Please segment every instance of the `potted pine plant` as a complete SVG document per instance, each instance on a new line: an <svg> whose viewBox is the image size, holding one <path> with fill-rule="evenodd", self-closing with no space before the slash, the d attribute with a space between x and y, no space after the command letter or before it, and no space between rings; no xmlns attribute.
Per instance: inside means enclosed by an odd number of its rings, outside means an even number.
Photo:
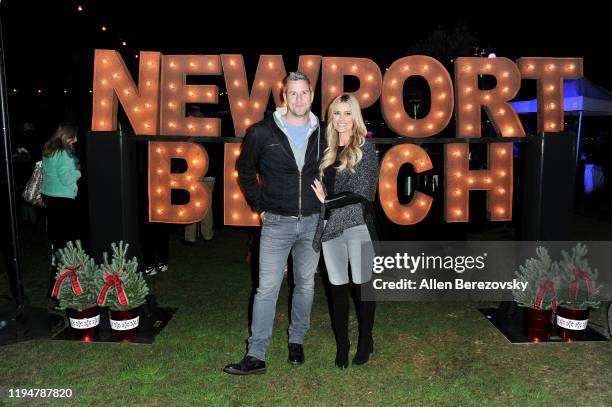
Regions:
<svg viewBox="0 0 612 407"><path fill-rule="evenodd" d="M537 247L536 252L537 257L526 259L524 265L519 265L519 270L515 271L518 281L527 282L527 286L525 290L513 290L513 295L515 300L519 306L524 307L525 317L525 332L528 338L532 342L541 342L550 340L552 318L557 306L557 291L559 284L559 280L555 273L555 264L544 247Z"/></svg>
<svg viewBox="0 0 612 407"><path fill-rule="evenodd" d="M55 284L51 295L59 300L59 308L65 309L73 335L77 339L88 341L94 340L97 333L100 319L100 310L96 302L97 298L95 291L95 280L98 269L94 261L82 248L81 242L77 240L76 242L68 242L65 247L59 250L60 255Z"/></svg>
<svg viewBox="0 0 612 407"><path fill-rule="evenodd" d="M117 246L114 242L111 246L113 253L110 263L107 252L103 252L103 262L99 276L96 281L98 295L97 302L100 306L108 306L110 310L110 321L113 338L117 341L132 341L137 337L139 322L139 307L146 301L146 297L149 291L142 274L137 272L138 264L136 257L126 261L126 253L130 245L121 241Z"/></svg>
<svg viewBox="0 0 612 407"><path fill-rule="evenodd" d="M597 283L598 271L589 266L587 257L588 251L587 246L580 242L570 252L562 251L562 258L559 262L559 274L561 278L561 288L559 292L559 306L556 319L559 335L566 342L582 339L584 333L588 325L589 312L590 308L596 308L600 305L599 294L601 286Z"/></svg>

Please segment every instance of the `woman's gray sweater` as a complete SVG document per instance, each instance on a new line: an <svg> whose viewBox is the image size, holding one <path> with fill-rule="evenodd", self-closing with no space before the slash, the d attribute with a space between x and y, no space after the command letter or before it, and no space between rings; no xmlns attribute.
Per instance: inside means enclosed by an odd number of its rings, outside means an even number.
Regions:
<svg viewBox="0 0 612 407"><path fill-rule="evenodd" d="M362 158L354 168L354 173L346 169L335 174L334 191L326 191L329 193L353 192L364 197L372 203L375 197L378 181L379 165L374 144L367 139L361 148L363 153ZM325 207L324 203L321 206L321 213L314 238L315 242L331 240L341 235L344 230L357 225L365 223L361 204L357 203L334 209L330 209L329 219L324 227Z"/></svg>

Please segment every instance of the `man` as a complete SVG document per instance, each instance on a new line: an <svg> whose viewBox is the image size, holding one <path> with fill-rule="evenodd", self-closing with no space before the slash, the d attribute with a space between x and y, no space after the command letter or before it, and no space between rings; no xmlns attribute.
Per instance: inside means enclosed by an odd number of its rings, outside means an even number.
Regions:
<svg viewBox="0 0 612 407"><path fill-rule="evenodd" d="M265 356L271 337L278 295L283 279L284 268L290 251L293 257L293 266L295 287L292 300L291 323L289 330L289 352L288 361L293 364L304 363L303 341L310 322L310 314L314 292L314 275L320 255L312 249L312 243L320 210L320 203L310 186L318 173L319 161L325 147L325 136L317 118L311 111L313 92L309 79L301 72L292 72L285 79L283 92L287 107L278 109L273 115L252 126L245 138L237 165L240 183L251 207L260 214L263 224L260 241L259 270L259 285L254 300L252 324L247 355L238 363L227 365L224 369L225 373L243 375L266 373ZM261 190L258 183L257 173L261 176Z"/></svg>

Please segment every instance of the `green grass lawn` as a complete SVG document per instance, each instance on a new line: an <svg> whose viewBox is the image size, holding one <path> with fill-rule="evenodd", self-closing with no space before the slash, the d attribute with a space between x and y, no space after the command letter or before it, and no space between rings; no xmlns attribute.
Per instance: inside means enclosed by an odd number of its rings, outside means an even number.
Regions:
<svg viewBox="0 0 612 407"><path fill-rule="evenodd" d="M450 406L479 405L551 406L568 405L612 406L612 343L595 343L511 345L476 309L483 304L465 303L382 303L378 306L374 333L375 353L368 364L342 371L334 368L335 347L323 284L318 274L310 331L305 342L306 362L299 367L287 363L286 329L288 322L286 282L281 290L273 336L267 358L268 374L249 377L230 376L221 371L225 364L238 361L244 354L248 328L248 303L251 287L250 267L245 263L246 233L239 231L217 231L215 240L192 246L179 245L180 235L171 235L170 271L150 278L150 288L161 306L177 307L178 311L153 345L81 343L45 340L0 347L0 387L71 388L74 393L73 399L57 402L69 405L109 405L169 406L180 405L446 405ZM23 248L24 280L33 305L43 305L48 257L44 251L44 233L25 230ZM356 318L351 310L352 343L356 344ZM7 286L3 271L0 275L0 286ZM604 321L599 310L592 317Z"/></svg>

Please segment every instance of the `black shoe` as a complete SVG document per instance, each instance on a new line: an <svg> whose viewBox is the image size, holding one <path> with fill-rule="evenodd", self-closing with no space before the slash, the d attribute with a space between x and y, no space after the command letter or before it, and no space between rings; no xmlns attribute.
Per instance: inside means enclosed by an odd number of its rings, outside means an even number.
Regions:
<svg viewBox="0 0 612 407"><path fill-rule="evenodd" d="M235 364L230 364L224 367L224 372L229 374L236 375L243 375L262 374L266 373L265 361L263 361L251 356L245 356L239 363Z"/></svg>
<svg viewBox="0 0 612 407"><path fill-rule="evenodd" d="M360 338L358 344L357 351L352 361L353 365L360 365L364 364L368 361L370 356L373 352L373 339L371 335L370 335L365 338Z"/></svg>
<svg viewBox="0 0 612 407"><path fill-rule="evenodd" d="M289 349L288 361L293 364L302 364L304 361L304 353L302 344L293 343L289 343L288 347Z"/></svg>
<svg viewBox="0 0 612 407"><path fill-rule="evenodd" d="M184 245L190 245L188 246L196 245L197 241L190 241L183 238L182 240L181 238L181 243Z"/></svg>
<svg viewBox="0 0 612 407"><path fill-rule="evenodd" d="M349 357L350 343L347 343L346 345L338 347L337 345L337 349L335 361L335 366L341 369L345 369L348 368L349 363L348 361Z"/></svg>
<svg viewBox="0 0 612 407"><path fill-rule="evenodd" d="M354 365L361 365L368 362L370 356L373 352L373 342L372 333L375 316L376 302L372 301L365 301L362 297L362 284L355 284L356 303L357 307L359 339L358 342L357 351L352 361Z"/></svg>
<svg viewBox="0 0 612 407"><path fill-rule="evenodd" d="M148 266L143 270L143 274L147 277L156 275L158 271L156 267L154 266Z"/></svg>
<svg viewBox="0 0 612 407"><path fill-rule="evenodd" d="M337 285L332 284L330 290L330 299L332 307L332 321L336 346L337 351L336 353L335 366L339 368L347 368L348 366L350 343L348 335L349 317L349 284Z"/></svg>

